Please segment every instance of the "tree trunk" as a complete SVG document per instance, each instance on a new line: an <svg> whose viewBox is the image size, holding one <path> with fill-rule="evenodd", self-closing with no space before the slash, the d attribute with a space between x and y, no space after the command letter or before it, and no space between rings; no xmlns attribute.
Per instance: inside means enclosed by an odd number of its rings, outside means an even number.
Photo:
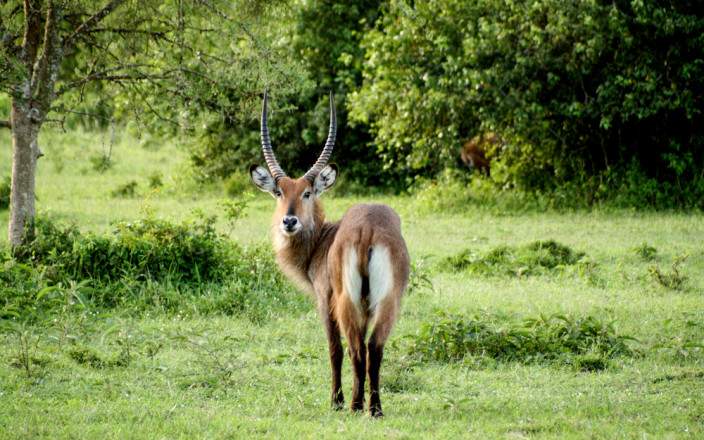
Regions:
<svg viewBox="0 0 704 440"><path fill-rule="evenodd" d="M13 150L10 213L8 233L11 247L15 248L24 242L28 235L32 235L33 231L35 212L35 179L37 159L42 155L38 145L39 122L32 118L30 107L25 101L14 99L12 103L11 117Z"/></svg>

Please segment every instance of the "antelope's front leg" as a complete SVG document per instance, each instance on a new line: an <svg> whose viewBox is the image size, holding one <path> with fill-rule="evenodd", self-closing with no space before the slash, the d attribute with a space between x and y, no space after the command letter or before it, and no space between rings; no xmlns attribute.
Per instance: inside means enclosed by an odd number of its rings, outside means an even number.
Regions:
<svg viewBox="0 0 704 440"><path fill-rule="evenodd" d="M342 348L340 332L338 324L331 315L329 316L325 323L329 346L329 351L332 374L332 386L331 405L333 409L338 410L343 408L344 404L344 397L341 385L341 371L344 354Z"/></svg>

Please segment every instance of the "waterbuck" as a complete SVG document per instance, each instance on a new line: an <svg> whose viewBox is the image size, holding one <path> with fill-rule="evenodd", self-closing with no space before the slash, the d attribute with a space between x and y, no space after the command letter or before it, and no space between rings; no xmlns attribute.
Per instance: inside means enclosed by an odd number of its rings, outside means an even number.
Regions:
<svg viewBox="0 0 704 440"><path fill-rule="evenodd" d="M491 164L487 154L493 152L504 144L503 140L494 132L487 132L477 135L463 144L461 151L461 160L470 170L476 170L489 177Z"/></svg>
<svg viewBox="0 0 704 440"><path fill-rule="evenodd" d="M385 343L396 320L401 299L409 279L409 256L401 231L400 218L390 207L379 204L359 204L350 208L337 223L326 222L319 197L335 183L338 172L337 166L328 162L334 146L336 134L336 114L332 93L330 97L330 121L328 137L322 152L312 168L298 179L288 177L277 162L271 144L267 123L267 95L265 91L261 119L261 138L262 148L268 169L255 165L250 166L251 179L260 190L270 193L276 200L276 209L273 216L273 241L278 264L284 273L305 290L314 295L327 334L332 372L332 405L336 410L343 407L344 399L341 387L341 370L343 355L340 332L347 338L354 375L351 408L355 411L364 410L364 382L368 373L370 388L369 409L372 416L383 416L379 388L379 373ZM372 328L369 339L366 338L368 328Z"/></svg>

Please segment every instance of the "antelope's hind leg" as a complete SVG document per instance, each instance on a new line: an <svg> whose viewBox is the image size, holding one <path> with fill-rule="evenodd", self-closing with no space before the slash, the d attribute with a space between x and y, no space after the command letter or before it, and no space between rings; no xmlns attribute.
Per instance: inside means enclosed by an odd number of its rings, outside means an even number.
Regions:
<svg viewBox="0 0 704 440"><path fill-rule="evenodd" d="M379 417L383 416L380 395L380 371L383 358L384 346L394 324L396 314L398 309L398 305L394 298L387 298L387 300L381 303L376 311L375 322L372 332L367 345L367 373L369 377L370 388L369 409L371 417Z"/></svg>
<svg viewBox="0 0 704 440"><path fill-rule="evenodd" d="M353 387L351 405L352 411L360 411L364 409L364 387L366 376L366 347L365 343L366 329L366 315L362 313L363 286L368 285L359 270L357 251L349 246L344 254L344 258L337 260L342 262L339 281L333 283L334 312L348 344L348 349L353 371Z"/></svg>
<svg viewBox="0 0 704 440"><path fill-rule="evenodd" d="M364 340L365 333L364 328L357 316L358 312L347 296L342 296L339 306L337 308L339 318L348 343L348 349L353 371L353 387L351 405L352 411L362 411L364 408L364 389L366 374L366 346Z"/></svg>
<svg viewBox="0 0 704 440"><path fill-rule="evenodd" d="M394 270L391 255L387 247L380 245L375 248L370 257L369 268L370 310L371 314L372 332L367 345L367 373L369 377L370 389L369 409L371 417L383 417L380 395L380 371L385 344L395 323L400 304L400 300L407 281L407 272L402 269L408 265L402 263L408 259L404 253L395 257L400 264L401 270Z"/></svg>

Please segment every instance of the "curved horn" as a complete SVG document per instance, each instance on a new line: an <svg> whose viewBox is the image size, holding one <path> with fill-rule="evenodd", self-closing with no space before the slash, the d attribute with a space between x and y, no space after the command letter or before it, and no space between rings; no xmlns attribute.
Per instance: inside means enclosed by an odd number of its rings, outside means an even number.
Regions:
<svg viewBox="0 0 704 440"><path fill-rule="evenodd" d="M281 168L277 161L272 148L267 123L267 114L268 92L266 89L264 93L261 120L261 141L262 149L266 163L276 182L281 178L286 176L285 172Z"/></svg>
<svg viewBox="0 0 704 440"><path fill-rule="evenodd" d="M327 165L333 150L335 142L337 126L336 121L336 112L332 90L330 93L330 120L328 137L322 152L316 162L304 176L308 180L313 181L323 168Z"/></svg>

